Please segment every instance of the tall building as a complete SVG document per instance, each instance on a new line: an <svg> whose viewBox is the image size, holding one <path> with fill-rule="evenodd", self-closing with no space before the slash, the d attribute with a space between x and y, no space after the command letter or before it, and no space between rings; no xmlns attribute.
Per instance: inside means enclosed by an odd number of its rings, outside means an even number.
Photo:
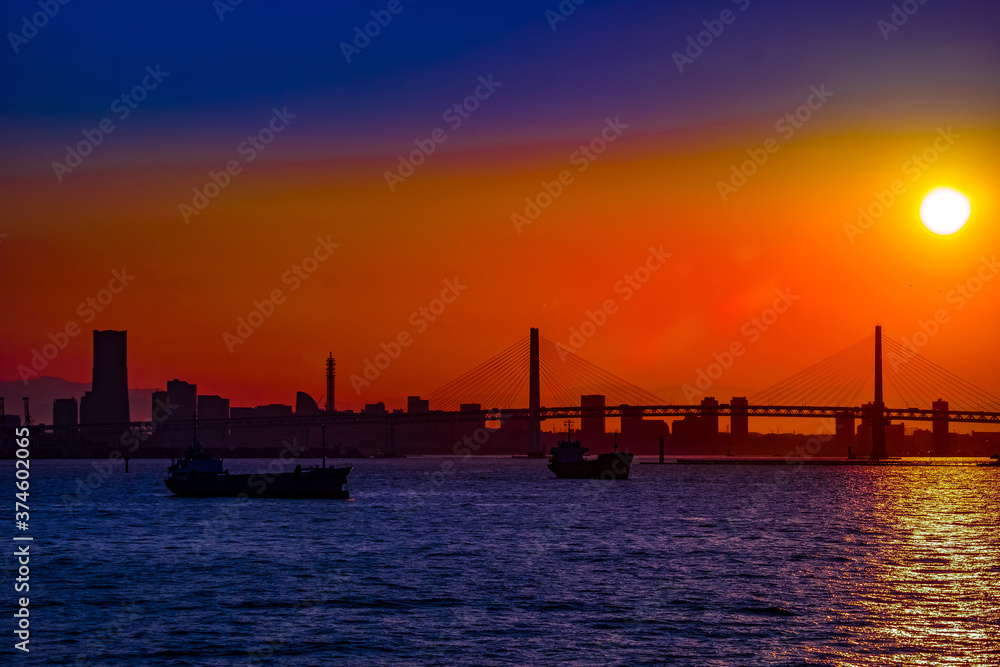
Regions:
<svg viewBox="0 0 1000 667"><path fill-rule="evenodd" d="M53 410L53 426L76 426L78 423L78 404L75 398L54 399Z"/></svg>
<svg viewBox="0 0 1000 667"><path fill-rule="evenodd" d="M230 406L230 400L216 395L202 395L197 397L197 411L199 422L199 440L206 447L210 449L218 449L224 445L229 429L223 424L211 423L216 420L229 420Z"/></svg>
<svg viewBox="0 0 1000 667"><path fill-rule="evenodd" d="M856 454L856 439L855 418L853 413L849 411L840 411L835 414L835 439L837 446L839 452L850 456Z"/></svg>
<svg viewBox="0 0 1000 667"><path fill-rule="evenodd" d="M896 453L896 455L904 450L905 428L905 424L901 422L897 424L892 424L891 422L884 425L885 433L886 451Z"/></svg>
<svg viewBox="0 0 1000 667"><path fill-rule="evenodd" d="M672 421L673 434L671 443L678 452L696 451L698 453L708 453L719 441L719 402L713 397L705 397L701 403L701 409L698 414L687 414L683 419ZM737 430L746 428L739 424L740 418L737 414L736 423ZM739 406L738 396L734 401ZM695 445L694 449L684 448ZM623 434L626 428L623 421ZM731 432L734 427L731 421Z"/></svg>
<svg viewBox="0 0 1000 667"><path fill-rule="evenodd" d="M167 392L154 392L153 397L154 418L158 415L157 406L158 401L170 407L170 411L158 425L157 432L157 444L173 449L184 449L193 439L193 419L197 409L197 385L175 379L167 382ZM165 409L160 414L166 413Z"/></svg>
<svg viewBox="0 0 1000 667"><path fill-rule="evenodd" d="M629 448L632 452L637 454L657 452L659 436L670 437L671 433L670 425L664 420L645 419L639 414L622 416L620 421L621 427L621 437L619 441L619 446ZM674 422L675 426L680 422Z"/></svg>
<svg viewBox="0 0 1000 667"><path fill-rule="evenodd" d="M700 415L704 423L704 436L707 442L711 443L718 440L719 429L718 402L714 397L704 397L701 403L702 409Z"/></svg>
<svg viewBox="0 0 1000 667"><path fill-rule="evenodd" d="M175 379L167 382L167 395L170 403L178 406L171 419L190 422L197 409L197 385Z"/></svg>
<svg viewBox="0 0 1000 667"><path fill-rule="evenodd" d="M949 431L949 422L948 418L949 406L948 402L942 399L939 399L932 404L933 413L932 432L932 451L935 456L946 456L950 454Z"/></svg>
<svg viewBox="0 0 1000 667"><path fill-rule="evenodd" d="M884 457L890 450L887 442L883 438L883 443L885 451L879 452L876 447L876 440L874 432L875 428L875 412L876 410L874 402L867 402L861 406L862 410L861 422L856 431L856 441L859 452L865 452L870 451L872 458ZM885 432L886 425L883 421L883 431Z"/></svg>
<svg viewBox="0 0 1000 667"><path fill-rule="evenodd" d="M468 436L475 436L477 431L486 427L485 419L475 419L477 420L464 421L451 424L454 429L450 434L449 442L455 442ZM475 403L461 403L459 408L460 412L481 412L482 408L481 404Z"/></svg>
<svg viewBox="0 0 1000 667"><path fill-rule="evenodd" d="M121 424L130 422L127 373L127 331L93 330L93 365L91 390L81 399L80 422L87 424Z"/></svg>
<svg viewBox="0 0 1000 667"><path fill-rule="evenodd" d="M201 395L197 397L197 411L199 419L211 420L224 419L229 419L230 400L216 395Z"/></svg>
<svg viewBox="0 0 1000 667"><path fill-rule="evenodd" d="M429 412L429 401L426 399L422 399L418 396L407 396L407 413Z"/></svg>

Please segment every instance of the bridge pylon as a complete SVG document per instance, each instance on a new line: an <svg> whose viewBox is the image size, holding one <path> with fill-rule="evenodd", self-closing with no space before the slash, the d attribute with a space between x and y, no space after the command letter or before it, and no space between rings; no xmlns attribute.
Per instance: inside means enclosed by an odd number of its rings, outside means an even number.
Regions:
<svg viewBox="0 0 1000 667"><path fill-rule="evenodd" d="M875 329L875 392L872 416L872 459L879 459L886 458L885 425L885 406L883 398L882 351L882 335L881 326L877 325Z"/></svg>
<svg viewBox="0 0 1000 667"><path fill-rule="evenodd" d="M528 432L528 457L542 457L540 413L540 375L539 330L531 327L530 332L529 370L529 409Z"/></svg>

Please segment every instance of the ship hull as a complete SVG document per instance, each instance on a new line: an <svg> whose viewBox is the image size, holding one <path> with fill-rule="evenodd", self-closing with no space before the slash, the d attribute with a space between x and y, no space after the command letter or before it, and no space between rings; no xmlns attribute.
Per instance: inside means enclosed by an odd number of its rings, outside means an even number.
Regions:
<svg viewBox="0 0 1000 667"><path fill-rule="evenodd" d="M194 475L183 478L172 477L165 480L167 488L179 497L230 497L308 499L346 499L350 497L344 485L352 467L341 467L306 471L273 474L229 475L224 474Z"/></svg>
<svg viewBox="0 0 1000 667"><path fill-rule="evenodd" d="M595 459L571 462L552 462L547 466L558 478L573 479L610 479L623 480L628 478L633 457L633 453L603 453Z"/></svg>

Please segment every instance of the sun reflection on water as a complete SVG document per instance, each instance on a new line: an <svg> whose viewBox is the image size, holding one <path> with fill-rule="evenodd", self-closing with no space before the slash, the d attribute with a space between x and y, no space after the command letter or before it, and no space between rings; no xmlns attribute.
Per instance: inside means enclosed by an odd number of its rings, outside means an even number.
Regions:
<svg viewBox="0 0 1000 667"><path fill-rule="evenodd" d="M882 471L867 471L869 494L861 501L870 503L862 522L858 557L868 576L859 577L851 586L857 612L839 627L851 639L849 649L838 653L844 664L929 665L954 664L998 664L1000 650L1000 553L997 549L1000 475L996 471L970 468L913 468L895 472L891 484ZM908 479L900 485L900 473Z"/></svg>

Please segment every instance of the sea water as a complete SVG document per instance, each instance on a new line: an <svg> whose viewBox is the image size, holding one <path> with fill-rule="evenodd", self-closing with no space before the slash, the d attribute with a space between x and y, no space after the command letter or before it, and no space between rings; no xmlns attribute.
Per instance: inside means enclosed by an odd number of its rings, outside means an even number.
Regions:
<svg viewBox="0 0 1000 667"><path fill-rule="evenodd" d="M16 650L11 615L2 654L32 665L452 665L747 665L960 665L1000 663L1000 476L998 468L707 465L634 465L629 481L558 480L539 459L421 458L337 461L352 464L350 500L187 499L172 496L163 484L167 461L132 460L127 475L121 462L31 461L30 593L14 593L15 558L6 556L6 609L12 613L20 596L30 597L30 655ZM231 472L267 472L267 460L229 460ZM3 486L14 493L14 462L3 462Z"/></svg>

